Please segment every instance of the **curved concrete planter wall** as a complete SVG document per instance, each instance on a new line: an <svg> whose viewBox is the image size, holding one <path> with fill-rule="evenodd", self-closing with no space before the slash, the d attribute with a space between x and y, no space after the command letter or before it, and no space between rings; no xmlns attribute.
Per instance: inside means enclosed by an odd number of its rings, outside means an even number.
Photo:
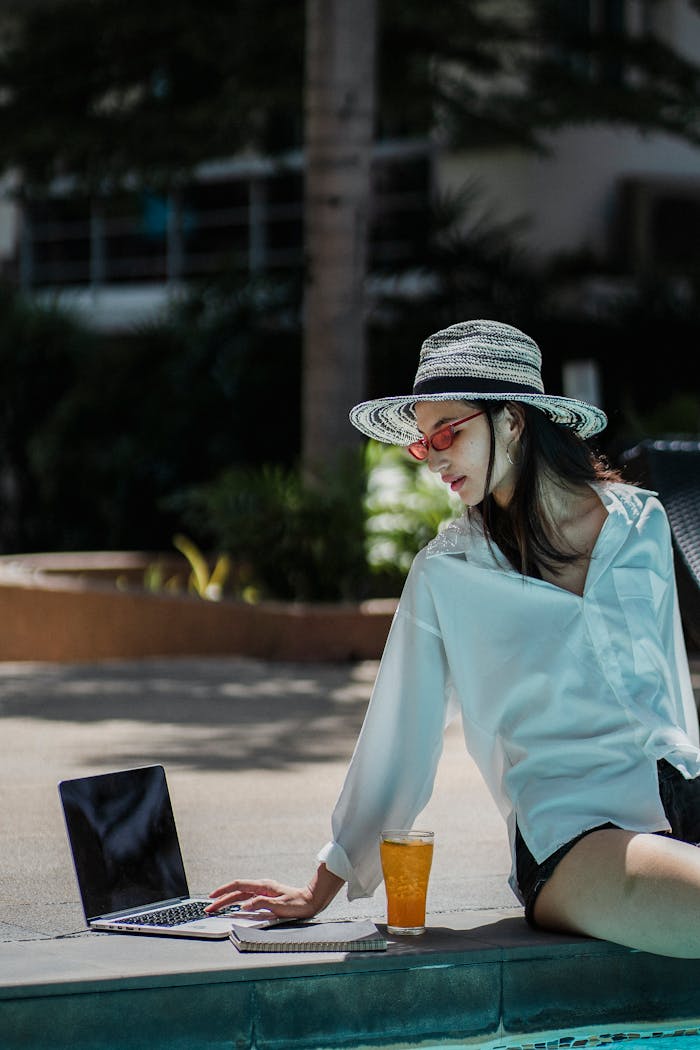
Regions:
<svg viewBox="0 0 700 1050"><path fill-rule="evenodd" d="M0 661L89 661L105 659L129 659L173 655L240 655L266 659L297 661L340 661L380 657L396 605L395 599L353 604L320 604L265 602L256 605L225 599L217 603L181 594L151 593L138 589L119 590L109 579L139 577L153 556L130 553L81 554L0 557Z"/></svg>

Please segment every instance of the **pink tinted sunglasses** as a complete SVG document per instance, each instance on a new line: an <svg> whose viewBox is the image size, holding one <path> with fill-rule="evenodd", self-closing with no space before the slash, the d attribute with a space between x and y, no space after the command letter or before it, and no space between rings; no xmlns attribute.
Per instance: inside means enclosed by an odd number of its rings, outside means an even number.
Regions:
<svg viewBox="0 0 700 1050"><path fill-rule="evenodd" d="M456 428L476 417L482 415L484 411L480 410L445 426L436 431L430 438L423 437L407 446L407 450L415 459L422 461L427 460L431 446L435 451L443 451L451 447L456 435Z"/></svg>

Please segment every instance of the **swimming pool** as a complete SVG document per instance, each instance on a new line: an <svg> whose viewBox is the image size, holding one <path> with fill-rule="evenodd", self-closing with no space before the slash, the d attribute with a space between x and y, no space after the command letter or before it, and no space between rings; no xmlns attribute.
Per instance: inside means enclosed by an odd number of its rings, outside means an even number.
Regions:
<svg viewBox="0 0 700 1050"><path fill-rule="evenodd" d="M616 1046L622 1044L625 1050L700 1050L700 1019L680 1021L676 1024L611 1025L607 1024L562 1030L553 1030L523 1035L505 1033L489 1040L477 1039L462 1041L447 1040L439 1042L429 1042L397 1044L395 1050L432 1050L575 1050L591 1050L595 1048Z"/></svg>

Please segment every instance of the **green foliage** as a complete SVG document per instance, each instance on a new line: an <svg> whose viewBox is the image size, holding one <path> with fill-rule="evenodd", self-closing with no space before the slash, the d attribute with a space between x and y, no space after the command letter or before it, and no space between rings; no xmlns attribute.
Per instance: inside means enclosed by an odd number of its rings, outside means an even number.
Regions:
<svg viewBox="0 0 700 1050"><path fill-rule="evenodd" d="M169 502L179 510L185 523L212 549L223 551L229 557L234 578L234 592L250 601L265 598L314 601L359 600L379 595L397 596L414 556L438 531L441 526L461 512L461 505L426 469L414 464L402 449L370 442L360 456L349 456L319 483L305 483L298 472L266 464L260 471L228 470L208 484L180 492Z"/></svg>
<svg viewBox="0 0 700 1050"><path fill-rule="evenodd" d="M152 186L177 184L198 163L253 148L272 155L302 145L305 6L303 0L151 0L62 0L33 4L8 0L0 67L0 167L20 170L27 185L44 187L56 176L71 174L83 185L98 191L127 176ZM424 136L437 131L442 141L466 148L510 146L545 149L544 132L563 125L596 121L616 122L641 130L661 129L699 141L698 107L699 67L649 34L629 35L609 29L597 32L567 15L579 6L555 0L522 0L504 5L448 0L428 5L418 0L378 0L378 130L381 138Z"/></svg>
<svg viewBox="0 0 700 1050"><path fill-rule="evenodd" d="M167 549L180 523L174 513L164 510L161 501L177 489L200 483L231 464L256 464L272 460L287 466L297 457L299 445L298 395L300 364L297 288L288 281L236 282L230 279L194 290L157 322L122 340L100 337L61 309L27 300L8 287L0 286L0 363L4 380L0 392L0 445L3 509L0 521L1 552L91 549ZM274 426L260 419L274 409Z"/></svg>
<svg viewBox="0 0 700 1050"><path fill-rule="evenodd" d="M128 176L155 184L173 185L198 162L230 155L253 144L271 151L299 144L303 52L303 3L299 0L236 0L150 0L60 0L47 4L15 5L14 21L4 20L5 36L0 65L0 167L20 167L28 184L46 186L54 176L70 173L92 189Z"/></svg>
<svg viewBox="0 0 700 1050"><path fill-rule="evenodd" d="M349 456L331 473L314 483L304 483L298 471L267 464L258 469L242 468L227 470L209 483L183 491L169 501L201 542L228 555L236 568L243 597L331 601L360 598L367 585L362 497L364 490L363 470L356 456Z"/></svg>
<svg viewBox="0 0 700 1050"><path fill-rule="evenodd" d="M604 18L595 30L591 19L580 15L580 5L552 0L539 0L537 24L541 51L539 60L533 64L530 84L535 110L531 117L540 128L558 127L565 123L590 123L599 121L631 127L643 132L662 130L685 137L694 144L700 142L700 113L691 100L700 89L700 66L686 54L675 50L648 28L637 34L625 31L623 14L616 25L614 15Z"/></svg>
<svg viewBox="0 0 700 1050"><path fill-rule="evenodd" d="M160 321L121 341L93 343L71 385L65 390L36 449L35 465L44 501L57 532L51 549L110 548L165 549L180 524L175 515L163 509L163 499L177 489L202 482L232 463L256 464L271 459L288 464L297 453L300 337L291 303L297 296L285 285L256 282L196 290ZM260 419L273 406L278 418L272 427ZM289 401L296 407L286 412Z"/></svg>
<svg viewBox="0 0 700 1050"><path fill-rule="evenodd" d="M380 3L379 112L383 127L389 135L427 135L437 127L443 140L475 148L505 145L534 146L537 140L533 124L513 115L518 102L511 85L518 82L518 94L528 96L529 56L537 2L494 5L447 0L431 5L403 0L384 0Z"/></svg>
<svg viewBox="0 0 700 1050"><path fill-rule="evenodd" d="M366 452L367 472L367 489L365 501L367 558L370 570L393 581L396 593L416 553L430 541L444 524L460 514L464 508L458 498L450 495L449 491L426 467L411 459L403 449L372 441L368 443Z"/></svg>

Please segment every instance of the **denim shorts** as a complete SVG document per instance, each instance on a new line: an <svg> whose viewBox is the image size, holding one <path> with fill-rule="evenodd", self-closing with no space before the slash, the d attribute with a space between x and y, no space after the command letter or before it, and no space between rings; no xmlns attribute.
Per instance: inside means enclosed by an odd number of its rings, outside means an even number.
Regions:
<svg viewBox="0 0 700 1050"><path fill-rule="evenodd" d="M658 765L659 793L671 830L656 832L700 846L700 777L687 781L678 770L664 759ZM586 831L567 842L539 864L530 852L523 839L517 826L515 846L517 883L525 903L525 916L530 925L536 926L533 913L537 897L561 860L582 838L594 831L611 828L619 828L619 825L607 822Z"/></svg>

